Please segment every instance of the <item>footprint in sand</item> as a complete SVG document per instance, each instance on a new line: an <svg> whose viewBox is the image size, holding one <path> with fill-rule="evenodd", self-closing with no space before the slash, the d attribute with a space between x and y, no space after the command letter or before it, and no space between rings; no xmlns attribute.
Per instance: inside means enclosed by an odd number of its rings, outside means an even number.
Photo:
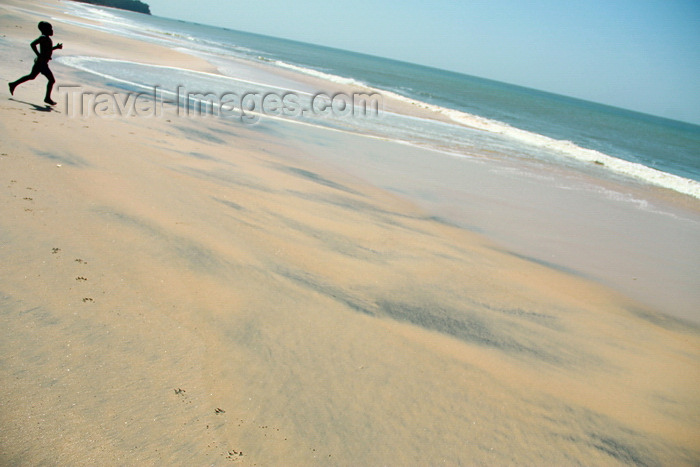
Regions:
<svg viewBox="0 0 700 467"><path fill-rule="evenodd" d="M181 399L184 404L185 402L191 404L192 402L193 401L189 400L185 390L180 388L176 388L178 389L174 389L175 394L181 396Z"/></svg>
<svg viewBox="0 0 700 467"><path fill-rule="evenodd" d="M244 456L242 451L236 451L235 449L233 450L228 451L228 455L225 457L228 459L233 459Z"/></svg>

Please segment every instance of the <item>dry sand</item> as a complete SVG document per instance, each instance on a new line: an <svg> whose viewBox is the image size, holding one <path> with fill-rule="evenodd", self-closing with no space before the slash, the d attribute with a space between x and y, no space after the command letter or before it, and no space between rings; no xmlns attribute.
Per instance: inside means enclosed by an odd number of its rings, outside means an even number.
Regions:
<svg viewBox="0 0 700 467"><path fill-rule="evenodd" d="M41 78L0 99L0 464L21 465L479 465L697 465L700 461L700 340L697 327L661 315L596 284L508 254L487 239L437 221L405 201L315 161L261 125L256 128L203 119L73 118L37 107L44 93ZM35 35L36 21L54 15L56 40L77 51L101 54L207 67L187 56L61 24L54 3L5 1L0 7L1 80L7 82L27 72L27 44ZM55 65L57 79L92 87L85 76Z"/></svg>

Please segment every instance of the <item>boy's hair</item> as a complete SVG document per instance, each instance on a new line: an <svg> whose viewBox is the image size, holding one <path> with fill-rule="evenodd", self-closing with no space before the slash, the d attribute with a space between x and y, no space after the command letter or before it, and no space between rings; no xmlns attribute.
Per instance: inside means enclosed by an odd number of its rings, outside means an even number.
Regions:
<svg viewBox="0 0 700 467"><path fill-rule="evenodd" d="M38 23L38 28L40 31L41 32L45 34L50 30L52 30L52 25L49 23L45 21L42 21Z"/></svg>

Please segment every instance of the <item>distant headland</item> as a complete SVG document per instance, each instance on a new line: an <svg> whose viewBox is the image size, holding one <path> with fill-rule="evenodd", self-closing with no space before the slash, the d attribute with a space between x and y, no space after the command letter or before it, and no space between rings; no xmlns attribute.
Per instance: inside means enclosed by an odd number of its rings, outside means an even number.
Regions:
<svg viewBox="0 0 700 467"><path fill-rule="evenodd" d="M138 0L73 0L75 1L103 6L127 10L150 15L150 9L149 5Z"/></svg>

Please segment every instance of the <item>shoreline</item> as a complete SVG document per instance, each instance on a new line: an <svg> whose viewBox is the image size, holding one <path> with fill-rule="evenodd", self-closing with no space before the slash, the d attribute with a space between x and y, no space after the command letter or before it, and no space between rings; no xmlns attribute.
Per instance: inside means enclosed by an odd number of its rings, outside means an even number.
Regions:
<svg viewBox="0 0 700 467"><path fill-rule="evenodd" d="M213 63L215 75L237 79L241 73L246 77L253 69L265 76L283 77L282 85L297 83L309 90L327 90L329 85L333 86L332 92L352 93L377 92L382 95L387 112L453 125L489 134L508 134L512 140L527 144L541 152L552 152L542 161L557 165L562 164L581 171L599 174L600 178L618 180L635 190L638 185L649 190L676 192L678 198L689 197L692 201L680 201L686 204L695 204L695 209L700 210L700 185L698 181L594 150L578 146L571 142L520 129L505 123L420 101L361 83L345 83L347 78L327 76L323 73L289 64L279 64L262 61L235 59L239 66L236 70L222 69L222 63L215 53L195 49L187 50L186 45L180 50L188 55ZM132 37L129 33L120 32L123 37ZM565 159L557 161L560 156Z"/></svg>
<svg viewBox="0 0 700 467"><path fill-rule="evenodd" d="M488 237L445 222L400 192L345 169L326 154L347 155L339 149L353 137L265 120L250 127L212 120L70 118L37 105L45 84L39 80L0 97L0 259L5 266L0 271L0 382L0 463L100 465L256 465L594 464L598 465L653 464L698 464L700 328L664 315L590 280L511 254ZM209 67L208 63L154 46L56 24L67 50ZM0 22L6 35L0 42L8 64L0 73L4 80L23 74L37 18L56 16L37 2L11 2L23 11L0 5ZM98 91L108 89L101 82L57 63L54 72L60 79ZM369 140L351 149L398 159L410 156L411 150Z"/></svg>

